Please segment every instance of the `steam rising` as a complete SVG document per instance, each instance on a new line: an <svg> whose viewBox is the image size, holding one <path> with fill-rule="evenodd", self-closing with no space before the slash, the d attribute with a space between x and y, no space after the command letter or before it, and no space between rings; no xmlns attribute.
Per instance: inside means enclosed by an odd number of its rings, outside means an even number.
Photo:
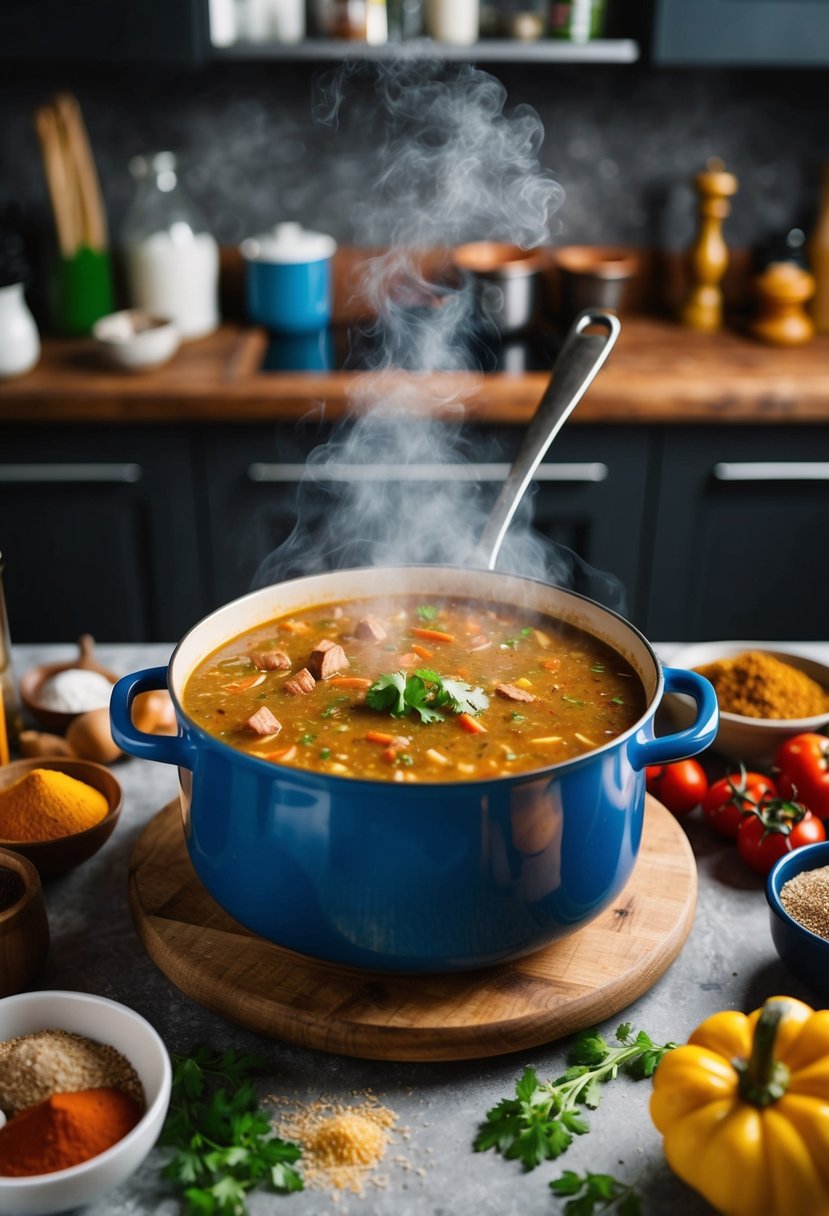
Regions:
<svg viewBox="0 0 829 1216"><path fill-rule="evenodd" d="M356 377L348 416L308 458L308 474L299 488L296 525L290 538L259 567L253 586L262 586L291 576L353 566L416 563L460 565L468 563L499 486L476 478L471 441L461 426L471 376L444 378L445 388L422 372L466 370L477 318L471 286L444 274L432 282L423 271L423 250L445 249L470 240L494 239L530 247L549 243L551 218L563 200L563 190L537 159L544 135L540 117L527 105L506 111L506 91L499 81L467 64L450 70L417 56L385 65L348 63L320 81L315 117L335 127L346 121L362 127L376 149L366 156L365 196L351 216L357 245L389 247L387 253L368 259L359 292L375 320L366 327L370 374ZM498 567L572 587L575 565L583 576L585 563L531 530L528 501L511 528ZM619 608L622 589L611 576L600 576L587 592ZM374 84L370 107L358 97L350 110L349 83L369 72ZM473 441L477 463L506 459L479 432Z"/></svg>

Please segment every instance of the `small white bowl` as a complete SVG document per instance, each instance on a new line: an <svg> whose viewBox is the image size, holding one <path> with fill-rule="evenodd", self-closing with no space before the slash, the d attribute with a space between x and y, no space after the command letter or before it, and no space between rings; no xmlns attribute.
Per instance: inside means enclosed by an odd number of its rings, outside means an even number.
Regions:
<svg viewBox="0 0 829 1216"><path fill-rule="evenodd" d="M174 322L166 318L155 316L139 309L132 309L114 313L101 318L93 324L92 335L102 356L111 364L125 370L134 371L148 370L161 366L172 358L180 346L181 336Z"/></svg>
<svg viewBox="0 0 829 1216"><path fill-rule="evenodd" d="M829 712L802 719L761 719L721 711L718 733L710 748L730 759L750 763L771 763L780 745L788 738L806 732L821 732L829 721ZM760 650L802 671L829 691L829 667L795 652L750 641L725 641L698 644L685 648L673 656L667 666L688 669L698 669L710 663L731 658L750 650ZM665 704L679 726L691 725L695 712L693 702L687 697L673 694L665 697Z"/></svg>
<svg viewBox="0 0 829 1216"><path fill-rule="evenodd" d="M143 1085L147 1107L139 1123L124 1138L103 1153L79 1165L53 1173L22 1177L0 1177L0 1212L9 1216L42 1216L91 1203L121 1183L138 1168L158 1140L169 1103L171 1090L171 1066L169 1056L160 1036L144 1018L125 1006L95 995L66 991L38 991L0 999L0 1041L45 1030L60 1029L111 1045L131 1062Z"/></svg>

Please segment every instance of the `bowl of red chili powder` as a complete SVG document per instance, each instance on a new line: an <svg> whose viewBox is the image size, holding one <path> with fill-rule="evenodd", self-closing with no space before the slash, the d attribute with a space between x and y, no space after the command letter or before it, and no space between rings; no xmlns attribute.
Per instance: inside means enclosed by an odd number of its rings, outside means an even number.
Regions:
<svg viewBox="0 0 829 1216"><path fill-rule="evenodd" d="M0 1212L28 1216L58 1212L93 1202L125 1180L142 1163L159 1136L170 1100L171 1066L167 1050L154 1028L133 1010L105 998L76 992L45 991L23 994L0 1000L0 1103L7 1121L0 1129Z"/></svg>

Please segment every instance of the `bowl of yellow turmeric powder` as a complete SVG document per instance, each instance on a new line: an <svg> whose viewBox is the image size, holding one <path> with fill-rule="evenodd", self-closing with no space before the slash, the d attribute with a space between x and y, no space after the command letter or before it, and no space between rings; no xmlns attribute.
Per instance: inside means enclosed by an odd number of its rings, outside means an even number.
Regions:
<svg viewBox="0 0 829 1216"><path fill-rule="evenodd" d="M123 796L120 784L106 766L88 761L60 757L19 760L0 767L0 846L22 855L33 863L42 877L61 874L87 860L102 847L114 830L122 808Z"/></svg>
<svg viewBox="0 0 829 1216"><path fill-rule="evenodd" d="M780 648L770 649L753 642L727 641L695 644L672 656L671 666L697 671L714 685L720 709L719 729L711 748L730 759L759 764L771 762L779 746L785 739L804 732L821 732L829 723L829 666L795 652ZM693 721L694 706L687 698L675 695L665 698L665 704L679 725Z"/></svg>

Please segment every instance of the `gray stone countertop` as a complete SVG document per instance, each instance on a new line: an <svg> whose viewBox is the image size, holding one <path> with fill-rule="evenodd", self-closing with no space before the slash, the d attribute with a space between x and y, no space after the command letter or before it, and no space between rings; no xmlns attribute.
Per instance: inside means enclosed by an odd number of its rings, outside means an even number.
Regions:
<svg viewBox="0 0 829 1216"><path fill-rule="evenodd" d="M546 1079L559 1075L565 1067L567 1040L490 1060L435 1065L362 1061L302 1049L255 1035L206 1010L179 992L148 959L132 927L126 896L128 861L135 841L147 821L178 792L175 771L163 765L129 759L114 769L125 791L125 808L115 834L100 853L74 872L45 884L52 945L37 987L88 991L125 1003L150 1020L171 1050L183 1052L200 1042L258 1053L268 1063L262 1091L309 1100L322 1096L348 1100L353 1093L371 1089L411 1132L404 1145L388 1154L405 1156L408 1165L382 1163L389 1180L386 1191L367 1189L364 1198L344 1193L334 1205L330 1193L309 1190L289 1197L257 1192L248 1201L251 1216L282 1212L289 1216L315 1216L327 1212L388 1216L551 1216L563 1208L547 1187L565 1168L609 1173L637 1185L647 1216L699 1216L713 1209L670 1174L648 1114L650 1083L621 1078L605 1088L600 1108L589 1114L590 1134L577 1138L564 1156L527 1174L493 1152L474 1153L470 1147L479 1121L501 1097L512 1096L514 1083L527 1064ZM609 1038L623 1019L649 1032L657 1041L683 1041L704 1018L721 1008L751 1010L772 994L786 993L814 1003L814 997L780 964L771 941L762 880L743 867L730 843L714 837L696 812L684 822L696 856L700 883L695 924L678 960L644 997L599 1028ZM176 1216L181 1206L160 1177L163 1155L156 1149L127 1183L84 1212L84 1216ZM161 645L99 646L99 661L122 673L167 662L172 647ZM13 656L18 677L32 664L70 656L69 647L17 646ZM829 644L804 644L796 648L829 663ZM663 660L669 661L677 646L656 646Z"/></svg>

